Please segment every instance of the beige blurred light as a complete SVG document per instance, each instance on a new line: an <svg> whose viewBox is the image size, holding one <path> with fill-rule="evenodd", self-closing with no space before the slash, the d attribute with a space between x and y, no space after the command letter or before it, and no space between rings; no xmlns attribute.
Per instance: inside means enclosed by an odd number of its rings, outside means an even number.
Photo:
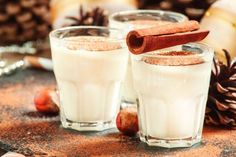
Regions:
<svg viewBox="0 0 236 157"><path fill-rule="evenodd" d="M105 9L110 13L116 12L118 11L136 9L138 6L138 1L136 0L53 0L51 4L51 13L53 22L53 26L54 28L58 28L64 25L70 24L69 23L69 21L66 21L65 18L67 16L78 16L78 11L81 4L82 4L85 9L93 7L99 6Z"/></svg>
<svg viewBox="0 0 236 157"><path fill-rule="evenodd" d="M229 51L232 56L232 57L236 57L236 0L220 0L216 2L215 2L205 14L205 15L202 20L201 23L202 28L211 30L209 35L203 42L214 48L217 56L220 60L225 61L224 58L224 54L222 50L223 49L225 49Z"/></svg>

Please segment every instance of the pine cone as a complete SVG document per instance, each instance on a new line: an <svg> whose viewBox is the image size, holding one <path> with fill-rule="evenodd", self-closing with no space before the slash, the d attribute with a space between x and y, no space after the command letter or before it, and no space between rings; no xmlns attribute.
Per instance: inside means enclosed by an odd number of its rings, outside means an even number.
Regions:
<svg viewBox="0 0 236 157"><path fill-rule="evenodd" d="M39 0L41 1L35 0L0 0L0 35L1 39L0 44L19 44L23 43L27 41L35 40L43 38L46 38L51 29L50 10L50 0Z"/></svg>
<svg viewBox="0 0 236 157"><path fill-rule="evenodd" d="M211 125L222 126L233 129L236 129L236 60L232 61L230 56L228 52L225 50L224 51L227 62L228 63L226 65L216 59L214 59L214 64L211 76L211 80L210 85L205 118L205 123Z"/></svg>
<svg viewBox="0 0 236 157"><path fill-rule="evenodd" d="M205 12L210 6L212 4L217 0L140 0L142 5L141 8L160 9L165 10L169 10L182 13L186 15L191 19L200 20L203 16Z"/></svg>
<svg viewBox="0 0 236 157"><path fill-rule="evenodd" d="M66 18L69 19L73 21L73 23L69 26L77 26L81 25L92 26L107 26L108 24L108 13L104 9L97 7L91 10L89 10L85 12L82 5L81 5L79 9L79 13L78 17L76 17L70 16Z"/></svg>

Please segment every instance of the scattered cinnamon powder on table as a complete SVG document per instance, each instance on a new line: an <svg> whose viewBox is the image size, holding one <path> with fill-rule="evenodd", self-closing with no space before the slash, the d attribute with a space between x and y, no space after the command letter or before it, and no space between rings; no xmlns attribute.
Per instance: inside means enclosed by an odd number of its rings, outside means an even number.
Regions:
<svg viewBox="0 0 236 157"><path fill-rule="evenodd" d="M0 147L11 151L15 151L30 156L53 156L62 157L66 156L70 157L79 156L176 156L187 157L191 156L196 157L201 156L205 157L226 156L236 156L236 132L232 131L206 127L203 136L203 144L192 147L194 148L180 149L167 149L151 147L147 147L145 144L140 142L138 137L129 137L121 135L116 129L113 129L102 132L97 132L81 133L76 131L68 130L61 128L59 120L59 117L51 117L38 115L34 107L33 102L34 93L35 93L42 88L56 85L55 79L52 73L35 70L25 70L8 77L4 77L0 79L0 105Z"/></svg>

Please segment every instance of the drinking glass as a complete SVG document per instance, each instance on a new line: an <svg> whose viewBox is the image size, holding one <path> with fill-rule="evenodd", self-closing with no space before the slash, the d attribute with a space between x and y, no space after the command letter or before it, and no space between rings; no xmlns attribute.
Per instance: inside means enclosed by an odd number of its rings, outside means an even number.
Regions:
<svg viewBox="0 0 236 157"><path fill-rule="evenodd" d="M3 58L2 52L0 52L0 69L5 67L6 63Z"/></svg>
<svg viewBox="0 0 236 157"><path fill-rule="evenodd" d="M155 51L139 55L132 55L132 66L134 82L134 87L137 93L139 102L138 105L138 113L140 132L140 140L151 146L156 146L172 148L173 147L189 147L201 141L205 110L208 93L213 55L213 50L203 44L191 43L177 47L169 48L168 51L164 50Z"/></svg>
<svg viewBox="0 0 236 157"><path fill-rule="evenodd" d="M120 90L121 84L125 76L128 57L126 47L119 30L105 27L83 26L79 26L75 27L68 27L55 30L50 33L50 40L54 70L55 75L59 91L61 118L62 126L65 128L70 128L81 131L98 131L107 129L114 126L114 121L120 106Z"/></svg>
<svg viewBox="0 0 236 157"><path fill-rule="evenodd" d="M177 13L173 12L156 10L135 10L131 11L124 11L116 13L113 14L109 16L109 26L112 28L122 29L122 36L125 38L127 34L130 30L143 28L154 27L152 26L163 25L172 22L182 22L188 20L188 18L182 14ZM133 86L133 82L131 66L131 59L129 59L127 69L127 71L124 83L122 89L122 102L127 105L130 104L136 104L137 96Z"/></svg>

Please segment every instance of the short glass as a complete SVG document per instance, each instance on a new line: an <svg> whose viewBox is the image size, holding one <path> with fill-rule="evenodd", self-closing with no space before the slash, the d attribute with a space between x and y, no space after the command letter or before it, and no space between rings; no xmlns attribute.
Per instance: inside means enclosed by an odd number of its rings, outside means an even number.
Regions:
<svg viewBox="0 0 236 157"><path fill-rule="evenodd" d="M50 33L50 40L54 70L54 71L58 87L60 99L61 121L64 128L70 128L81 131L101 131L115 126L114 123L115 118L120 107L120 92L121 84L124 79L127 67L128 55L124 41L120 35L120 31L116 29L111 29L106 27L82 26L78 26L76 27L68 27L55 30Z"/></svg>
<svg viewBox="0 0 236 157"><path fill-rule="evenodd" d="M201 141L204 117L210 79L211 69L213 57L213 50L204 45L195 43L191 43L177 47L169 48L167 52L165 50L155 51L139 55L132 55L132 66L135 89L138 95L138 113L140 132L140 140L151 146L157 146L170 148L177 147L189 147ZM182 55L176 55L174 51L182 51ZM193 54L183 55L187 52L191 52Z"/></svg>
<svg viewBox="0 0 236 157"><path fill-rule="evenodd" d="M109 26L112 28L122 29L122 36L125 38L127 34L130 30L144 28L153 27L151 26L161 25L165 24L169 22L182 22L188 20L188 19L185 15L173 12L157 10L135 10L131 11L124 11L116 13L113 14L109 16ZM137 96L133 86L133 82L131 66L131 60L129 59L126 76L123 87L122 92L122 102L125 104L136 104Z"/></svg>

